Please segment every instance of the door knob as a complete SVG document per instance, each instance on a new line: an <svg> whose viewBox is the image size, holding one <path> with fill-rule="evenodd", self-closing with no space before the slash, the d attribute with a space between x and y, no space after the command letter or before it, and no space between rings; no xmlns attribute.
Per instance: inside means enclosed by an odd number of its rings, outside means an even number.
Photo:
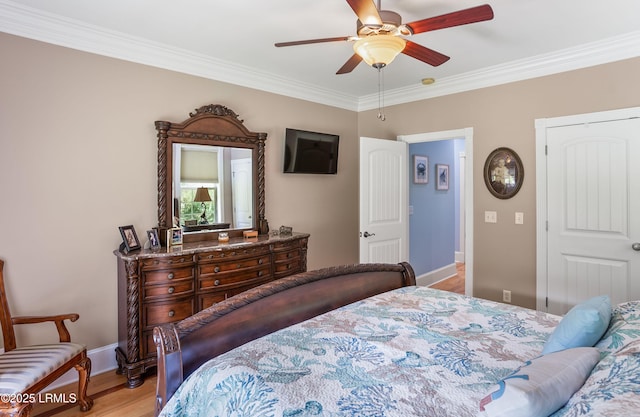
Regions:
<svg viewBox="0 0 640 417"><path fill-rule="evenodd" d="M366 238L371 236L375 236L375 233L370 233L366 231L365 231L363 236Z"/></svg>
<svg viewBox="0 0 640 417"><path fill-rule="evenodd" d="M631 245L632 249L636 251L640 251L640 243L636 242Z"/></svg>

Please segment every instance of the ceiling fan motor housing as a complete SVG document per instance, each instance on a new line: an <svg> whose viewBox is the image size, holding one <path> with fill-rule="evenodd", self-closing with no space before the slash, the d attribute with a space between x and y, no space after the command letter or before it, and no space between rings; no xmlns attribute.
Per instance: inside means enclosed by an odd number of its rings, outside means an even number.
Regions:
<svg viewBox="0 0 640 417"><path fill-rule="evenodd" d="M410 35L412 34L409 28L403 25L401 16L396 12L384 10L380 10L379 14L382 21L382 26L374 24L363 24L358 18L357 23L357 35L360 37L365 37L371 35L379 34L402 35Z"/></svg>

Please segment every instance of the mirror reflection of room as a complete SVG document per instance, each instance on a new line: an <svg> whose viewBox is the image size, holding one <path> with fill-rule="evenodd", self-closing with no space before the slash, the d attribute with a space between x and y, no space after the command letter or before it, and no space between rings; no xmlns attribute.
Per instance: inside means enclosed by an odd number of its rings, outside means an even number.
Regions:
<svg viewBox="0 0 640 417"><path fill-rule="evenodd" d="M252 149L189 144L173 144L173 174L174 222L187 230L240 228L253 226L252 212L253 214Z"/></svg>

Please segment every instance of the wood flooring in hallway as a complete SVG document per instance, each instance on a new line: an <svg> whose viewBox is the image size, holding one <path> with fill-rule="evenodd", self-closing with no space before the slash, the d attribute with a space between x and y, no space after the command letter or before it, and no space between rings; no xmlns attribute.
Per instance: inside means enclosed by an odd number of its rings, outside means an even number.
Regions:
<svg viewBox="0 0 640 417"><path fill-rule="evenodd" d="M465 263L456 263L457 272L456 276L451 277L430 285L431 288L434 288L461 294L465 294Z"/></svg>

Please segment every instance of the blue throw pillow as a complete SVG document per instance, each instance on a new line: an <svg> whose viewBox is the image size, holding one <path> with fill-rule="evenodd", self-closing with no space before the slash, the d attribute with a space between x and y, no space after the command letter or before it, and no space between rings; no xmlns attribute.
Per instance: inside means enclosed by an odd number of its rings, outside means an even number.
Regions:
<svg viewBox="0 0 640 417"><path fill-rule="evenodd" d="M609 296L604 295L592 298L573 307L562 319L554 331L545 344L542 354L546 354L570 348L581 347L592 347L598 342L608 327L611 317L611 304Z"/></svg>

